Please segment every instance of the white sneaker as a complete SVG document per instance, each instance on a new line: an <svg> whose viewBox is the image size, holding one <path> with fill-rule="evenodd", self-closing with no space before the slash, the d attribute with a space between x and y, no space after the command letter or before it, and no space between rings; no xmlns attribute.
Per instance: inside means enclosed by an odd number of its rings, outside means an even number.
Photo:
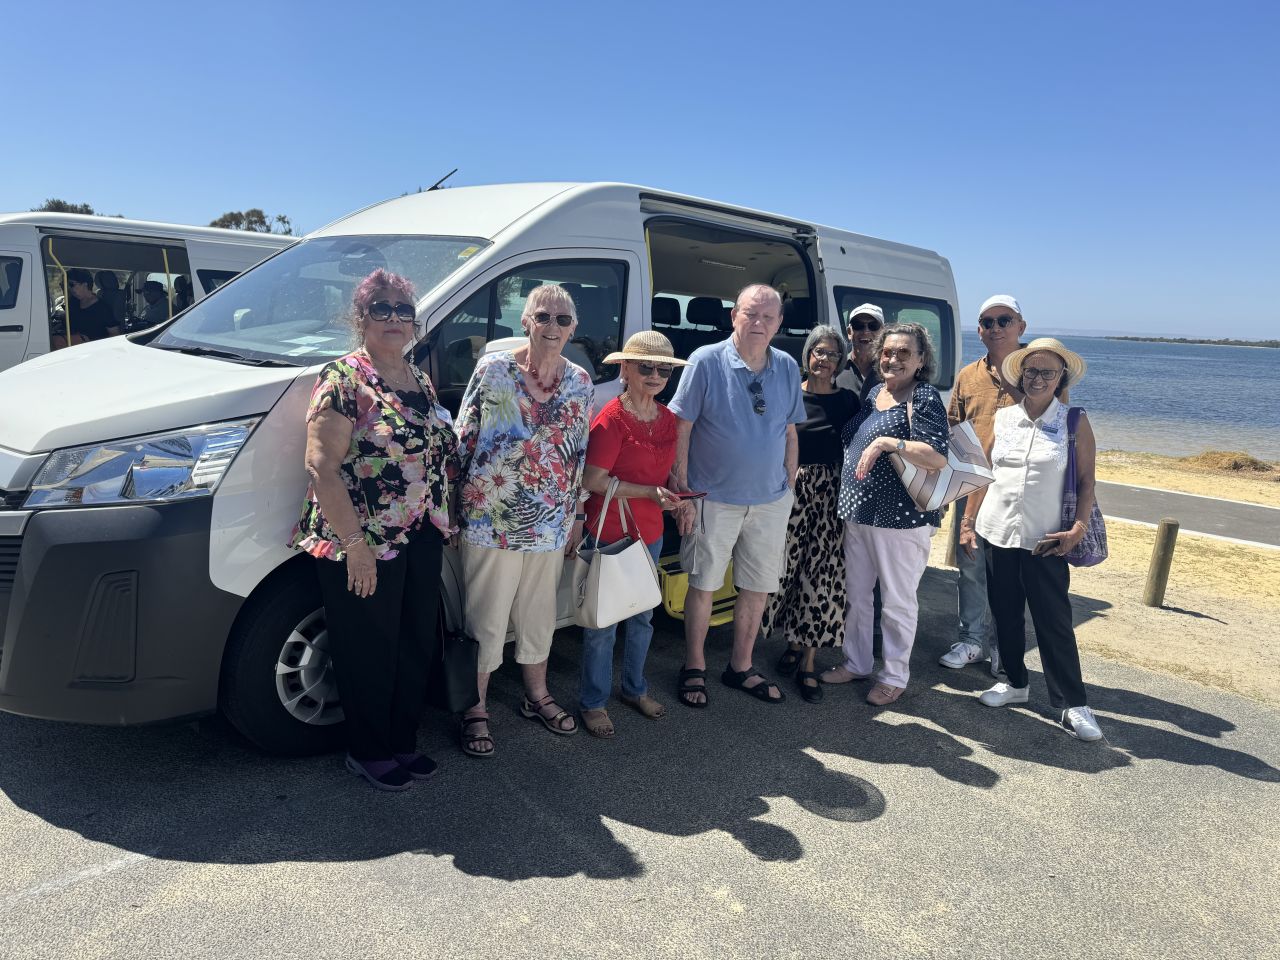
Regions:
<svg viewBox="0 0 1280 960"><path fill-rule="evenodd" d="M939 658L939 663L947 668L960 669L983 658L980 646L964 641L960 641L952 644L950 650Z"/></svg>
<svg viewBox="0 0 1280 960"><path fill-rule="evenodd" d="M1068 708L1063 711L1061 724L1068 733L1083 741L1095 741L1101 739L1103 735L1091 710L1086 706Z"/></svg>
<svg viewBox="0 0 1280 960"><path fill-rule="evenodd" d="M999 707L1014 703L1026 703L1029 699L1029 687L1016 688L1004 682L997 682L993 687L982 693L979 697L980 702L990 707Z"/></svg>

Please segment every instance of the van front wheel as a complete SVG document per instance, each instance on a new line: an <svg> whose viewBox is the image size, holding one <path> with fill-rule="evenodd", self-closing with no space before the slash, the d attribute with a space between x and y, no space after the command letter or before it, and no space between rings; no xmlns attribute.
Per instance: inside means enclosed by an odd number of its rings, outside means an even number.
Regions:
<svg viewBox="0 0 1280 960"><path fill-rule="evenodd" d="M220 709L235 728L250 741L268 753L286 755L304 755L332 751L341 741L343 715L329 652L323 605L313 569L300 563L257 592L238 617L224 656L220 689Z"/></svg>

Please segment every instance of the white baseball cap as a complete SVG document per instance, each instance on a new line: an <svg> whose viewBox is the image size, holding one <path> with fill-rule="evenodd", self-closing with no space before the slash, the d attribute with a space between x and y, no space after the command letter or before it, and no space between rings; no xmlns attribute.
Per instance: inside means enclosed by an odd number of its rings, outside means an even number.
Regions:
<svg viewBox="0 0 1280 960"><path fill-rule="evenodd" d="M1010 308L1022 319L1022 312L1018 302L1012 295L1001 295L990 296L986 301L984 301L979 309L979 317L988 309L995 306L1004 306Z"/></svg>

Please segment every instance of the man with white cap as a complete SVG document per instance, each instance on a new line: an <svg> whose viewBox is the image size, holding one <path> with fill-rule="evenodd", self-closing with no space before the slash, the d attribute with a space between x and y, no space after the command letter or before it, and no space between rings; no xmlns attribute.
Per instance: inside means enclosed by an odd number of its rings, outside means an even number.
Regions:
<svg viewBox="0 0 1280 960"><path fill-rule="evenodd" d="M1020 347L1020 338L1026 327L1018 301L1008 294L991 296L979 308L978 333L988 352L959 371L951 396L948 413L951 425L969 421L986 449L990 449L996 410L1017 404L1023 396L1018 389L1004 380L1001 370L1005 358ZM992 628L986 590L985 561L980 546L972 557L962 550L957 551L959 638L940 658L940 665L956 669L990 658L992 676L999 676L998 653L991 640ZM957 502L956 516L964 517L965 498Z"/></svg>
<svg viewBox="0 0 1280 960"><path fill-rule="evenodd" d="M860 401L865 401L867 394L879 379L874 348L885 322L882 308L872 303L864 303L854 308L847 317L846 334L850 349L849 365L836 377L835 386L850 390L859 396Z"/></svg>

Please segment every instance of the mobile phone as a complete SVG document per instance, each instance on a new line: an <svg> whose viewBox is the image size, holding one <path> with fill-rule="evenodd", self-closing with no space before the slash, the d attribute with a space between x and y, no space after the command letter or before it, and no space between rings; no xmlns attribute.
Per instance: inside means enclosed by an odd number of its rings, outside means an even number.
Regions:
<svg viewBox="0 0 1280 960"><path fill-rule="evenodd" d="M707 492L704 491L700 492L688 491L690 492L674 492L673 490L672 495L676 498L684 500L694 500L703 498L707 496Z"/></svg>
<svg viewBox="0 0 1280 960"><path fill-rule="evenodd" d="M1061 541L1057 538L1047 538L1039 541L1034 547L1032 552L1033 556L1044 556L1051 550L1057 547Z"/></svg>

